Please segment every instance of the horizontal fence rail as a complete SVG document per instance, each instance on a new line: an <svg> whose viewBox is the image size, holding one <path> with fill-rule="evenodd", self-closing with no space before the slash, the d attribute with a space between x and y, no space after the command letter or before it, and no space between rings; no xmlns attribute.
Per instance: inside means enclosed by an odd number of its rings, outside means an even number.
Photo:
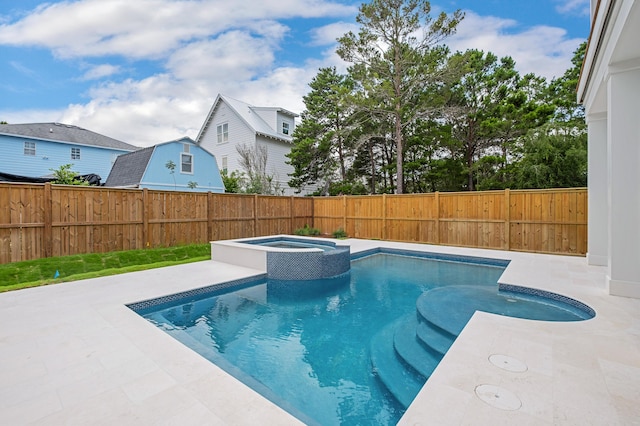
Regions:
<svg viewBox="0 0 640 426"><path fill-rule="evenodd" d="M585 255L587 247L587 190L583 188L551 190L512 190L478 192L326 197L294 197L123 189L41 184L0 183L0 264L45 257L200 243L216 240L292 233L306 225L317 228L327 234L342 228L350 237L560 254Z"/></svg>

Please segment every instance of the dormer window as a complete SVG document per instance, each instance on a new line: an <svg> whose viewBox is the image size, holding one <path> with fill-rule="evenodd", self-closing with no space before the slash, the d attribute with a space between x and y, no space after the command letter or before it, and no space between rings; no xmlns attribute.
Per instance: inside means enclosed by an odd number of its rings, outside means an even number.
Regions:
<svg viewBox="0 0 640 426"><path fill-rule="evenodd" d="M282 133L285 135L289 135L289 132L290 128L289 127L289 123L285 122L283 122L282 125Z"/></svg>

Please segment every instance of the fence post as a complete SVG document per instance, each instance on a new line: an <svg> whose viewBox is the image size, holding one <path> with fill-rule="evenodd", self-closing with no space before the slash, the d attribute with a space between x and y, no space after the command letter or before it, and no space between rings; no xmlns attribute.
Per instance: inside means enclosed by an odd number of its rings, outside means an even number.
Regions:
<svg viewBox="0 0 640 426"><path fill-rule="evenodd" d="M257 235L258 227L258 196L256 193L253 198L254 198L254 204L253 208L254 218L254 224L253 237L259 236Z"/></svg>
<svg viewBox="0 0 640 426"><path fill-rule="evenodd" d="M207 195L207 237L209 243L213 240L213 205L214 201L212 192L208 190Z"/></svg>
<svg viewBox="0 0 640 426"><path fill-rule="evenodd" d="M436 229L435 236L435 244L440 244L441 239L440 236L440 216L439 191L435 191L435 204L436 212L435 225Z"/></svg>
<svg viewBox="0 0 640 426"><path fill-rule="evenodd" d="M344 195L342 196L343 200L343 225L342 229L346 232L347 214L347 199L346 195Z"/></svg>
<svg viewBox="0 0 640 426"><path fill-rule="evenodd" d="M43 202L44 212L44 227L43 232L44 242L43 246L44 250L44 257L48 258L52 256L53 247L52 234L52 188L51 183L47 182L44 186L44 198Z"/></svg>
<svg viewBox="0 0 640 426"><path fill-rule="evenodd" d="M142 211L143 219L143 248L147 248L150 247L150 243L149 238L150 238L149 227L149 220L148 189L144 188L142 193L143 201L143 213Z"/></svg>
<svg viewBox="0 0 640 426"><path fill-rule="evenodd" d="M293 196L290 196L290 229L289 234L293 234L294 230L294 200Z"/></svg>
<svg viewBox="0 0 640 426"><path fill-rule="evenodd" d="M382 240L387 240L386 223L386 203L387 201L386 194L382 194Z"/></svg>
<svg viewBox="0 0 640 426"><path fill-rule="evenodd" d="M510 204L510 189L506 188L505 191L505 233L504 231L505 237L505 249L510 251L510 209L511 211Z"/></svg>

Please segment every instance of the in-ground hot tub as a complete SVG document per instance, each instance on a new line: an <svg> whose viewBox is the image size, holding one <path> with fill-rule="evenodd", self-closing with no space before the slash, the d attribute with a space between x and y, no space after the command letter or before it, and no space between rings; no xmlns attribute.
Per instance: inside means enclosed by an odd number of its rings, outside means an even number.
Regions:
<svg viewBox="0 0 640 426"><path fill-rule="evenodd" d="M278 280L315 280L335 277L348 272L350 268L350 247L346 245L339 245L331 241L319 239L280 235L268 237L218 241L211 242L211 259L217 261L247 267L264 271L269 279Z"/></svg>

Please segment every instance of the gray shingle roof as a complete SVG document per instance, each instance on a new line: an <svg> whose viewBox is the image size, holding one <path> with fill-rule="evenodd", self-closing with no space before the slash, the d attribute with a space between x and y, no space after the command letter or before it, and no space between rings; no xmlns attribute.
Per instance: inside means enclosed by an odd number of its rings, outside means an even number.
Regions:
<svg viewBox="0 0 640 426"><path fill-rule="evenodd" d="M69 125L58 123L28 123L26 124L0 124L0 134L4 134L51 141L58 142L71 143L129 151L133 151L140 148L135 146L85 129L77 126Z"/></svg>
<svg viewBox="0 0 640 426"><path fill-rule="evenodd" d="M145 171L156 146L145 148L129 153L118 156L105 183L106 187L127 187L138 186L142 179Z"/></svg>

